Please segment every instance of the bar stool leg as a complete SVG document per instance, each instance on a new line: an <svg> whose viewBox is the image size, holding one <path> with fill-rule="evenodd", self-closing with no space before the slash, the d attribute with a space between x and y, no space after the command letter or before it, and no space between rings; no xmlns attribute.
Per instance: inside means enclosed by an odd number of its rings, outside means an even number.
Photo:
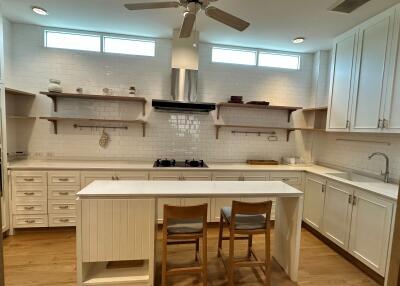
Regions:
<svg viewBox="0 0 400 286"><path fill-rule="evenodd" d="M252 255L251 253L252 249L253 237L251 234L248 236L248 258L251 259L251 255Z"/></svg>
<svg viewBox="0 0 400 286"><path fill-rule="evenodd" d="M208 278L207 261L207 234L204 234L202 240L203 238L203 255L202 259L203 275L203 286L207 286L208 282Z"/></svg>
<svg viewBox="0 0 400 286"><path fill-rule="evenodd" d="M196 239L195 250L195 261L198 262L199 247L199 239Z"/></svg>
<svg viewBox="0 0 400 286"><path fill-rule="evenodd" d="M224 225L224 221L222 213L222 209L220 213L219 231L218 246L217 257L221 257L222 242L223 232Z"/></svg>
<svg viewBox="0 0 400 286"><path fill-rule="evenodd" d="M271 284L271 266L270 247L270 233L269 228L268 226L268 230L265 234L265 286L270 286Z"/></svg>
<svg viewBox="0 0 400 286"><path fill-rule="evenodd" d="M167 230L165 225L163 228L163 234L162 253L162 279L161 284L162 286L166 286L167 284L167 244Z"/></svg>
<svg viewBox="0 0 400 286"><path fill-rule="evenodd" d="M235 234L230 229L229 251L229 263L228 280L228 284L229 286L233 286L234 284L234 250Z"/></svg>

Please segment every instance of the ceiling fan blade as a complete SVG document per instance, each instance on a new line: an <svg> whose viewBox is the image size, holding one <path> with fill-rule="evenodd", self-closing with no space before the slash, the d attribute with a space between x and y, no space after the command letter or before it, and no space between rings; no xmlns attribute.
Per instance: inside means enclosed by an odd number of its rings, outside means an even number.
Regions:
<svg viewBox="0 0 400 286"><path fill-rule="evenodd" d="M180 38L186 38L190 37L192 32L193 28L196 18L196 14L192 13L186 13L184 17L184 19L180 32Z"/></svg>
<svg viewBox="0 0 400 286"><path fill-rule="evenodd" d="M226 12L215 7L207 7L205 11L206 15L213 19L231 27L239 31L244 31L251 24L241 19Z"/></svg>
<svg viewBox="0 0 400 286"><path fill-rule="evenodd" d="M176 8L180 6L181 5L180 2L150 2L148 3L142 3L126 4L124 5L126 9L131 10L140 10L151 9L170 8Z"/></svg>

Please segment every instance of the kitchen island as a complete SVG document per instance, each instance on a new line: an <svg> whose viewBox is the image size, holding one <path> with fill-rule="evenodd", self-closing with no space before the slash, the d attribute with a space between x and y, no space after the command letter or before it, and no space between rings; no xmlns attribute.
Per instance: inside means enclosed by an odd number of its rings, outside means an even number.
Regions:
<svg viewBox="0 0 400 286"><path fill-rule="evenodd" d="M237 182L219 181L112 181L95 181L79 192L77 202L77 267L78 285L154 285L155 253L157 207L157 200L161 198L181 198L185 197L198 198L217 198L240 197L244 199L259 198L276 198L275 226L275 239L272 255L292 280L296 282L298 275L303 197L302 192L282 182L276 181L241 181Z"/></svg>

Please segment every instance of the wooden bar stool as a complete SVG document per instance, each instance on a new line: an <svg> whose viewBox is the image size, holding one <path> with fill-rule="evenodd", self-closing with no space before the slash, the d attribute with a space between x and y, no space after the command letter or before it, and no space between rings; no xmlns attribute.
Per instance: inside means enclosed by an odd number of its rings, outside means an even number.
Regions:
<svg viewBox="0 0 400 286"><path fill-rule="evenodd" d="M261 267L265 274L265 281L264 285L268 286L271 285L270 237L270 218L272 205L271 201L256 203L249 203L234 201L232 203L232 207L225 207L221 209L219 229L218 250L218 257L221 257L228 274L228 285L234 285L234 272L235 268L244 267ZM252 248L253 236L257 234L265 234L265 261L259 261ZM234 257L235 249L235 240L244 239L248 241L247 257L243 259L238 259ZM229 240L229 256L227 266L222 251L222 240ZM224 226L226 223L229 228L229 237L224 237L223 232Z"/></svg>
<svg viewBox="0 0 400 286"><path fill-rule="evenodd" d="M162 286L166 286L168 276L175 275L193 273L198 273L202 274L203 286L207 285L207 211L208 207L207 203L202 205L186 207L180 207L164 205L163 238L163 245L162 249L163 253L162 258ZM195 244L195 261L198 262L198 266L188 267L184 267L167 269L167 246L172 244ZM199 247L199 241L201 237L203 245L202 256L200 260Z"/></svg>

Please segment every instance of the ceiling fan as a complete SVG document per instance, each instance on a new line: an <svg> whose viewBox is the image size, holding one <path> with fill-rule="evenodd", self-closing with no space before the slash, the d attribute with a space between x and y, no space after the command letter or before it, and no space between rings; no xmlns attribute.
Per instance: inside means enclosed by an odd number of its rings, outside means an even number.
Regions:
<svg viewBox="0 0 400 286"><path fill-rule="evenodd" d="M180 1L162 2L139 3L129 4L125 4L126 9L131 10L144 10L149 9L172 8L184 7L185 8L183 24L182 24L180 32L180 38L187 38L191 35L196 18L197 13L201 10L204 10L206 15L211 18L222 23L231 27L239 31L244 31L251 24L243 20L224 11L212 6L209 6L210 2L214 2L218 0L178 0Z"/></svg>

